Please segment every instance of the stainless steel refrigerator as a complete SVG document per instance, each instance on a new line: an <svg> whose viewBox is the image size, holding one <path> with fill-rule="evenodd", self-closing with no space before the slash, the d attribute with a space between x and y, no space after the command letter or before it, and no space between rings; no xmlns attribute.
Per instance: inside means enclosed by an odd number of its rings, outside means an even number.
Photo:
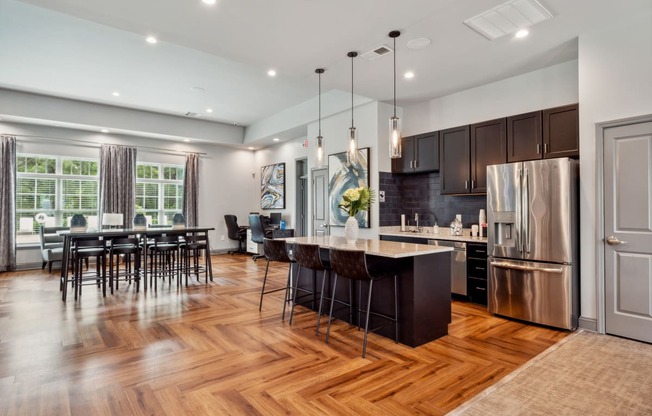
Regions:
<svg viewBox="0 0 652 416"><path fill-rule="evenodd" d="M488 309L492 313L555 327L570 329L577 327L579 311L578 211L577 195L578 161L566 158L559 158L488 166L487 172L488 270Z"/></svg>

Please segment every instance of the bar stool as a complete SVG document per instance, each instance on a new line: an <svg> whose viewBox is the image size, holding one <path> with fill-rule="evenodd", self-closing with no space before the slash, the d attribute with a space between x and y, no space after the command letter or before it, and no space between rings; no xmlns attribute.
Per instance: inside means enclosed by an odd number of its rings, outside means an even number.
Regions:
<svg viewBox="0 0 652 416"><path fill-rule="evenodd" d="M78 238L73 241L71 253L71 257L73 269L73 284L75 292L74 297L76 301L81 294L82 285L93 284L100 286L101 283L103 297L106 297L106 253L107 255L106 241L98 238ZM90 258L96 258L96 272L83 273L82 263ZM63 300L66 300L67 285L65 285L63 291ZM100 266L102 269L100 275Z"/></svg>
<svg viewBox="0 0 652 416"><path fill-rule="evenodd" d="M204 273L205 277L205 281L206 285L211 274L211 265L210 252L206 235L192 235L188 236L185 236L184 241L179 245L184 263L183 268L185 276L185 283L188 287L188 276L193 270L198 282L200 273ZM200 266L199 259L199 255L203 252L204 258L204 264ZM190 260L191 256L193 260L193 266L191 270Z"/></svg>
<svg viewBox="0 0 652 416"><path fill-rule="evenodd" d="M124 277L127 282L131 283L132 279L136 281L136 292L139 292L140 274L140 268L141 260L140 258L141 250L138 238L132 237L126 238L116 238L111 241L111 246L109 252L109 280L112 295L114 290L113 285L115 280L115 288L119 290L119 283L120 277ZM121 275L120 268L120 262L121 256L124 257L124 270ZM114 274L114 260L116 265L116 269Z"/></svg>
<svg viewBox="0 0 652 416"><path fill-rule="evenodd" d="M177 281L179 285L180 273L180 268L177 264L179 245L179 235L170 235L168 236L158 236L153 238L153 245L148 246L148 251L151 256L150 265L150 286L157 290L157 277L161 276L164 282L167 277L171 286L171 281L176 273Z"/></svg>
<svg viewBox="0 0 652 416"><path fill-rule="evenodd" d="M338 276L359 281L361 286L361 282L369 282L369 288L367 301L365 322L364 329L364 338L362 354L362 358L366 358L366 352L367 340L369 329L369 320L370 314L384 318L389 321L371 330L373 332L386 326L393 324L395 325L395 341L398 342L399 331L398 316L398 296L397 275L388 273L388 271L370 271L367 265L367 261L365 252L361 250L352 250L330 249L329 254L330 263L332 270L336 273L333 284L332 297L334 297L337 286ZM393 276L394 284L394 317L370 311L374 282ZM328 343L332 318L333 308L333 302L331 302L326 339L326 343ZM360 326L360 305L358 305L358 329Z"/></svg>
<svg viewBox="0 0 652 416"><path fill-rule="evenodd" d="M315 244L309 244L295 243L293 249L293 257L299 266L296 281L294 288L293 299L290 315L290 324L292 324L294 311L297 299L297 292L301 290L313 296L313 310L314 308L314 297L316 294L316 271L322 271L322 294L323 294L326 281L330 276L330 263L321 259L319 245ZM313 273L312 291L305 289L299 287L301 276L301 268L311 269ZM318 312L317 321L316 334L318 334L321 316ZM322 299L320 296L320 312Z"/></svg>
<svg viewBox="0 0 652 416"><path fill-rule="evenodd" d="M289 291L291 287L291 278L292 264L296 262L289 257L285 240L277 240L266 238L263 239L264 254L267 260L265 272L261 292L259 306L259 311L262 311L263 298L265 294L274 293L285 289L285 296L282 315L282 319L284 321L287 302L289 301ZM288 271L287 282L285 287L277 288L266 291L265 290L270 261L274 261L289 264Z"/></svg>

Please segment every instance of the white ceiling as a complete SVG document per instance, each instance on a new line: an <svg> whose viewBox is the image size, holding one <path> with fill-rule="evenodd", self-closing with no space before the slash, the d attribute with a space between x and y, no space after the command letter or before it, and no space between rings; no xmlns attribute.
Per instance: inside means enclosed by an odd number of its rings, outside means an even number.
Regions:
<svg viewBox="0 0 652 416"><path fill-rule="evenodd" d="M272 0L218 0L213 7L196 0L0 0L0 87L179 115L190 111L201 113L202 119L248 126L315 97L317 90L316 67L327 68L322 78L322 91L350 91L351 73L348 51L365 52L381 44L392 46L388 31L396 29L403 33L397 40L397 69L399 76L408 69L417 74L413 80L397 79L398 105L415 103L577 58L577 35L649 7L650 0L539 0L555 17L531 28L531 35L524 39L502 38L491 42L464 25L463 21L498 5L505 0ZM355 59L355 94L384 102L392 99L392 55L373 60ZM433 40L429 48L409 51L405 43L420 36ZM155 46L145 42L145 36L152 34L160 40ZM270 79L266 73L272 67L279 75ZM120 97L112 97L112 91L120 91Z"/></svg>

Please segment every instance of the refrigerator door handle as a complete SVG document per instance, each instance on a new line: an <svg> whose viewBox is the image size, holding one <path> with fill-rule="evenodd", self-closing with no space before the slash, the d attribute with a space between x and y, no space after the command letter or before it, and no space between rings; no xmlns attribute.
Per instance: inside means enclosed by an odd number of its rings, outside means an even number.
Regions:
<svg viewBox="0 0 652 416"><path fill-rule="evenodd" d="M522 213L523 222L522 224L525 235L524 240L524 251L530 254L531 244L531 237L529 215L530 207L529 203L530 199L529 190L529 174L528 169L524 169L523 186L524 186L523 197L523 215Z"/></svg>
<svg viewBox="0 0 652 416"><path fill-rule="evenodd" d="M522 180L522 170L518 168L517 175L518 179L518 183L515 188L516 194L515 203L516 215L515 226L516 246L518 249L519 253L523 253L522 232Z"/></svg>
<svg viewBox="0 0 652 416"><path fill-rule="evenodd" d="M492 262L491 265L495 267L500 267L500 268L520 270L527 271L535 271L560 274L563 273L562 268L555 268L539 267L520 265L504 262Z"/></svg>

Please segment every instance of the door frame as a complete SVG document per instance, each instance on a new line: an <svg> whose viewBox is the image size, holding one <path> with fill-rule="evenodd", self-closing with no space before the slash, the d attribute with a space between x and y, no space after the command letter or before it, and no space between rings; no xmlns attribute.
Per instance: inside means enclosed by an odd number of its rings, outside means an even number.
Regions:
<svg viewBox="0 0 652 416"><path fill-rule="evenodd" d="M295 236L303 236L307 235L308 229L307 219L309 214L309 207L308 203L309 199L308 180L308 161L307 157L304 157L295 159L295 223ZM300 193L301 186L301 182L303 182L303 194ZM301 171L298 170L302 167Z"/></svg>
<svg viewBox="0 0 652 416"><path fill-rule="evenodd" d="M598 244L596 246L596 273L597 277L596 288L596 315L597 320L596 325L596 331L602 334L606 334L605 266L604 264L605 258L604 254L606 246L604 241L605 237L605 214L604 188L605 184L604 171L604 135L607 128L617 127L647 122L652 122L652 114L640 116L615 120L606 122L596 123L596 172L597 176L596 181L596 239Z"/></svg>

